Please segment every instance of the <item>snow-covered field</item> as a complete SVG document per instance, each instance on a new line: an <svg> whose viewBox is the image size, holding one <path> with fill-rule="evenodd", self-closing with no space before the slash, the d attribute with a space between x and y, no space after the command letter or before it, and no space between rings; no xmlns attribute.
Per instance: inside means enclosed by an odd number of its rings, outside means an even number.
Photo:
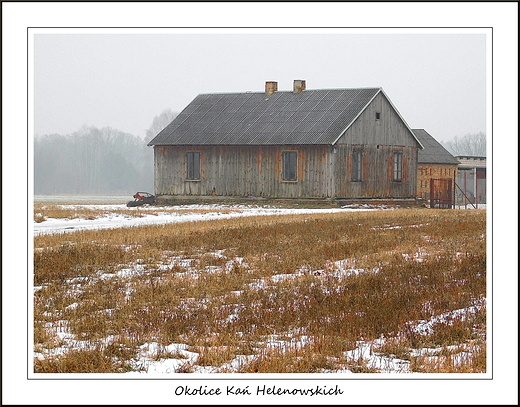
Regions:
<svg viewBox="0 0 520 407"><path fill-rule="evenodd" d="M40 223L34 222L34 235L71 232L82 230L109 229L125 227L133 227L146 225L188 222L257 216L284 215L324 213L334 213L352 211L366 211L387 209L383 206L377 207L367 205L363 206L321 209L288 209L265 206L233 205L219 205L215 204L205 205L183 205L163 207L145 205L140 207L129 208L124 204L76 204L72 205L60 204L53 204L60 208L76 210L84 209L104 211L104 215L94 219L55 219L49 218ZM110 211L122 211L129 210L138 212L140 216L132 216L124 214L112 213Z"/></svg>
<svg viewBox="0 0 520 407"><path fill-rule="evenodd" d="M136 208L127 208L125 204L51 204L63 210L79 211L83 210L92 211L97 217L81 217L73 219L64 218L58 219L45 217L44 221L34 222L34 235L64 233L86 230L109 229L147 225L202 221L257 216L289 215L384 210L391 209L384 206L377 207L368 205L321 209L292 209L263 206L241 205L185 205L161 207L155 206L144 206ZM126 373L125 376L148 377L160 377L166 374L182 371L183 366L190 365L190 373L203 374L239 371L240 367L250 362L259 355L238 355L228 363L218 369L210 366L200 366L195 363L201 355L188 351L189 345L181 343L172 343L166 346L153 342L147 342L140 346L138 358L133 361L133 366L137 371ZM385 342L387 338L382 337L372 341L359 341L355 349L345 352L345 359L359 362L368 369L389 374L401 373L412 374L409 360L401 359L393 355L386 355L377 351ZM35 352L33 356L38 359L62 355L74 350L89 349L88 342L77 340L67 327L68 321L59 320L47 328L52 329L61 342L61 346ZM428 320L409 321L409 328L421 335L431 333L431 327L440 323L444 324L467 318L486 306L484 299L471 307L455 310ZM304 335L290 340L281 340L275 335L262 344L268 349L273 348L280 350L304 347L307 339ZM336 277L344 277L367 272L378 273L378 269L372 270L357 269L347 262L342 260L330 265L329 278L331 269ZM123 280L146 272L140 264L131 264L120 270L117 274L102 274L99 278L117 277ZM279 274L257 282L259 289L263 286L289 278L293 279L305 275L306 269L294 274ZM433 361L438 358L439 349L423 349L414 350L413 356L423 356ZM464 363L464 358L471 358L471 350L458 350L453 357L453 365ZM191 259L182 259L174 265L189 273L196 273L190 269ZM356 372L346 369L330 371L329 373L349 375ZM244 259L231 257L227 263L241 263ZM408 260L422 261L421 253ZM106 344L112 343L116 338L106 337ZM212 255L226 258L222 253L212 253ZM132 213L118 213L126 211L136 212L134 217ZM314 272L316 278L320 278L320 272ZM34 287L34 292L38 291L42 287ZM422 227L420 223L412 227Z"/></svg>

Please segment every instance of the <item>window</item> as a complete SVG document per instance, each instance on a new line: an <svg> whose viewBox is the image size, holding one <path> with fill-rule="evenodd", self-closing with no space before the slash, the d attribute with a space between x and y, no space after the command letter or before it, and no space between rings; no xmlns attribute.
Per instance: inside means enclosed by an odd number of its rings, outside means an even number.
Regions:
<svg viewBox="0 0 520 407"><path fill-rule="evenodd" d="M393 181L398 182L402 181L403 171L403 155L401 152L397 152L393 154Z"/></svg>
<svg viewBox="0 0 520 407"><path fill-rule="evenodd" d="M376 114L376 120L379 120L381 117L381 113L380 112L376 112L375 116Z"/></svg>
<svg viewBox="0 0 520 407"><path fill-rule="evenodd" d="M363 153L360 151L354 151L353 153L352 166L352 181L359 182L357 181L362 181L362 157Z"/></svg>
<svg viewBox="0 0 520 407"><path fill-rule="evenodd" d="M283 169L282 180L287 181L297 181L297 152L291 151L282 152Z"/></svg>
<svg viewBox="0 0 520 407"><path fill-rule="evenodd" d="M200 152L187 152L187 179L190 180L200 180Z"/></svg>

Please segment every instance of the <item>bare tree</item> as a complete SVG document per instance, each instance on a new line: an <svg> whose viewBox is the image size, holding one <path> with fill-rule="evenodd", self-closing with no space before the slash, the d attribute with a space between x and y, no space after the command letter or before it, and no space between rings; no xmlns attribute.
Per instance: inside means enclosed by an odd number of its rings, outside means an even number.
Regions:
<svg viewBox="0 0 520 407"><path fill-rule="evenodd" d="M146 133L146 140L110 127L98 128L94 126L83 126L76 132L66 135L53 134L36 137L34 141L34 189L36 194L61 193L89 193L122 192L126 193L153 190L153 173L154 167L153 150L146 144L154 137L178 115L170 109L166 109L154 118L153 122Z"/></svg>
<svg viewBox="0 0 520 407"><path fill-rule="evenodd" d="M150 141L161 131L169 124L173 121L173 120L179 113L174 112L170 109L164 109L159 115L155 116L152 123L150 127L146 132L145 141L147 143Z"/></svg>
<svg viewBox="0 0 520 407"><path fill-rule="evenodd" d="M135 193L136 191L153 189L153 152L146 145L141 138L109 127L100 128L84 126L76 132L65 136L56 134L37 137L34 143L34 190L36 194L65 193L83 194L88 193Z"/></svg>
<svg viewBox="0 0 520 407"><path fill-rule="evenodd" d="M487 153L486 146L486 133L482 132L474 134L467 134L461 137L455 136L452 140L445 142L441 143L447 150L455 156L468 156L485 157Z"/></svg>

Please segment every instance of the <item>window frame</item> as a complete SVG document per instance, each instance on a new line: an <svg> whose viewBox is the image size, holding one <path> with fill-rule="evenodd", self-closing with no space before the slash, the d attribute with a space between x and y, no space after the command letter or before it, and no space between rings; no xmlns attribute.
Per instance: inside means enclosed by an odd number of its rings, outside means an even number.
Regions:
<svg viewBox="0 0 520 407"><path fill-rule="evenodd" d="M298 151L294 150L284 150L281 152L282 166L282 172L281 177L283 182L298 182ZM291 161L291 157L294 157L294 162ZM293 173L295 177L291 177L291 173ZM288 168L292 165L293 163L293 168Z"/></svg>
<svg viewBox="0 0 520 407"><path fill-rule="evenodd" d="M399 151L395 151L394 153L393 151L392 166L392 181L395 182L402 182L403 180L403 173L404 169L403 164L403 152Z"/></svg>
<svg viewBox="0 0 520 407"><path fill-rule="evenodd" d="M200 181L201 177L201 155L200 151L186 151L186 181Z"/></svg>
<svg viewBox="0 0 520 407"><path fill-rule="evenodd" d="M352 153L351 179L352 182L362 182L363 180L363 151L361 150L354 150Z"/></svg>

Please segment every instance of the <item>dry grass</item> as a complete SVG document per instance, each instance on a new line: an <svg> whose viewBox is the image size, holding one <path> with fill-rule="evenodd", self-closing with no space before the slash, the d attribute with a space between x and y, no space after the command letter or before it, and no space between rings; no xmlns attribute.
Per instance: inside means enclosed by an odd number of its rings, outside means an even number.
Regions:
<svg viewBox="0 0 520 407"><path fill-rule="evenodd" d="M485 363L485 306L464 320L460 318L433 325L434 333L422 336L410 329L410 321L426 320L454 310L470 307L486 296L486 211L409 209L405 210L293 216L277 216L81 232L63 235L35 236L34 283L35 346L40 350L57 346L55 323L66 320L68 332L95 349L89 369L93 372L131 370L129 360L137 357L139 346L147 342L188 344L199 356L195 364L187 361L178 372L193 372L196 366L212 366L225 372L230 361L238 355L257 355L239 369L243 372L316 372L348 369L358 372L376 371L362 360L345 360L344 353L356 347L357 340L370 341L384 336L389 341L375 352L407 360L414 371L481 371ZM472 343L475 354L464 363L450 362L453 358L444 356L445 362L413 356L412 350L428 347L444 348ZM58 358L47 357L35 361L36 372L78 371L75 360L87 357L71 351ZM133 353L106 361L107 338L117 338ZM267 346L275 337L284 344L304 341L304 345L278 349Z"/></svg>
<svg viewBox="0 0 520 407"><path fill-rule="evenodd" d="M39 203L34 205L34 221L40 223L50 219L86 219L91 220L115 214L130 217L157 216L161 213L177 214L181 215L194 213L199 214L204 214L217 212L226 214L231 213L242 212L238 209L170 209L167 207L150 207L148 206L125 209L93 209L80 205L70 210L69 205Z"/></svg>
<svg viewBox="0 0 520 407"><path fill-rule="evenodd" d="M60 357L52 358L47 358L43 360L36 359L34 363L34 373L122 373L134 370L127 361L135 354L135 351L121 351L121 349L110 345L102 349L98 347L91 350L73 350Z"/></svg>

